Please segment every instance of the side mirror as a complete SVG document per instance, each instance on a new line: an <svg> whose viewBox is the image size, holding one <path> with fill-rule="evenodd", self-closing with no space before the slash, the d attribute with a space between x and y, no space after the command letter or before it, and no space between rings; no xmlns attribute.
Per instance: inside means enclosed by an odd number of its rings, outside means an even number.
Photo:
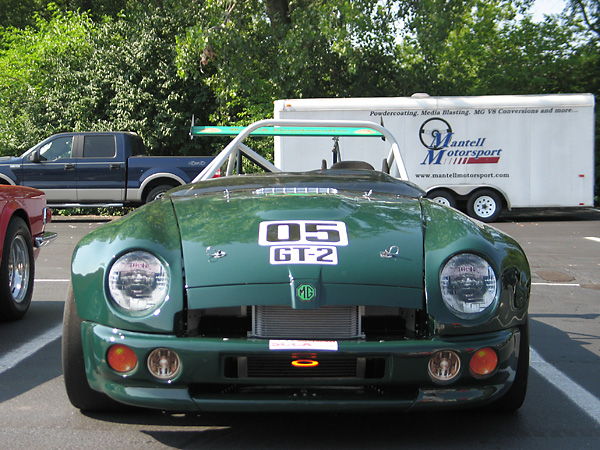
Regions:
<svg viewBox="0 0 600 450"><path fill-rule="evenodd" d="M41 162L39 150L35 150L30 156L29 158L30 162L36 163L40 163Z"/></svg>

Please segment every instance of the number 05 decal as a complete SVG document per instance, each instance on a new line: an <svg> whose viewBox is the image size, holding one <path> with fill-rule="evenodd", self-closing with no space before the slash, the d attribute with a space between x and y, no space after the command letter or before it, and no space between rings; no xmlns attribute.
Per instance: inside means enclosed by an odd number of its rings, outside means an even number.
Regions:
<svg viewBox="0 0 600 450"><path fill-rule="evenodd" d="M260 223L258 240L259 246L270 246L270 263L274 265L285 264L310 264L333 265L338 264L337 246L348 246L348 236L345 222L335 221L300 221L269 221Z"/></svg>

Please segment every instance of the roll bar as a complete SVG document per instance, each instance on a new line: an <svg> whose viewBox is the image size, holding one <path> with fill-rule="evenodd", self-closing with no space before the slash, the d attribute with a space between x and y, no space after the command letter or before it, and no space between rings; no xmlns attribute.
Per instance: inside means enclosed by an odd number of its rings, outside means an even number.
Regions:
<svg viewBox="0 0 600 450"><path fill-rule="evenodd" d="M408 175L396 140L389 130L378 124L366 121L332 120L265 119L254 123L244 128L235 129L230 127L199 127L192 125L190 136L238 134L192 182L196 182L211 179L225 162L229 158L227 175L231 175L238 152L242 153L254 160L267 170L273 172L282 172L278 168L243 143L245 139L251 135L286 136L344 136L367 137L383 137L391 146L387 159L390 168L395 164L398 173L397 177L403 180L408 180ZM219 128L228 129L223 132L218 131ZM208 128L209 132L202 132Z"/></svg>

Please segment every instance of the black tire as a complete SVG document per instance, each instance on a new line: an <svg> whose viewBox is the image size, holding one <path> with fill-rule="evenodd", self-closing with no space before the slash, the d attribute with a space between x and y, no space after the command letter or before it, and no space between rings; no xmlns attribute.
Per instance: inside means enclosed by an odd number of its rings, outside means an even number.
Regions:
<svg viewBox="0 0 600 450"><path fill-rule="evenodd" d="M510 388L501 398L487 406L488 411L501 412L510 412L518 410L522 405L525 400L528 382L530 360L529 337L529 324L528 322L521 328L518 360L515 378Z"/></svg>
<svg viewBox="0 0 600 450"><path fill-rule="evenodd" d="M94 390L89 386L86 375L81 335L81 320L77 313L72 286L70 285L65 303L63 322L62 351L62 364L65 386L69 400L73 406L83 411L93 412L106 411L116 411L124 409L124 405L113 400L104 394Z"/></svg>
<svg viewBox="0 0 600 450"><path fill-rule="evenodd" d="M428 198L437 203L454 208L456 208L457 204L455 196L451 193L447 191L443 190L433 190L427 194L427 198Z"/></svg>
<svg viewBox="0 0 600 450"><path fill-rule="evenodd" d="M495 191L488 189L483 189L477 191L470 196L467 203L467 212L469 216L486 223L494 222L498 218L502 211L503 206L501 198Z"/></svg>
<svg viewBox="0 0 600 450"><path fill-rule="evenodd" d="M145 203L149 203L153 201L162 197L167 191L171 190L175 186L169 185L159 185L151 190L146 197L145 202Z"/></svg>
<svg viewBox="0 0 600 450"><path fill-rule="evenodd" d="M35 271L32 237L28 227L24 220L19 217L12 217L8 225L5 236L0 267L0 319L4 321L10 321L22 318L28 310L31 303Z"/></svg>

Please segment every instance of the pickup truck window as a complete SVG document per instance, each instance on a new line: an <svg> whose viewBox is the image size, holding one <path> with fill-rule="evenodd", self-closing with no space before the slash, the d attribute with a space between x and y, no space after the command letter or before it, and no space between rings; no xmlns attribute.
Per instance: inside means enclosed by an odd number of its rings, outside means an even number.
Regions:
<svg viewBox="0 0 600 450"><path fill-rule="evenodd" d="M115 137L111 135L93 135L84 137L83 152L83 158L114 158L116 155L116 146Z"/></svg>
<svg viewBox="0 0 600 450"><path fill-rule="evenodd" d="M131 136L131 156L142 156L146 155L146 151L145 146L142 140L139 136Z"/></svg>
<svg viewBox="0 0 600 450"><path fill-rule="evenodd" d="M61 136L47 143L39 149L40 161L54 161L60 159L64 159L71 158L72 150L73 136Z"/></svg>

